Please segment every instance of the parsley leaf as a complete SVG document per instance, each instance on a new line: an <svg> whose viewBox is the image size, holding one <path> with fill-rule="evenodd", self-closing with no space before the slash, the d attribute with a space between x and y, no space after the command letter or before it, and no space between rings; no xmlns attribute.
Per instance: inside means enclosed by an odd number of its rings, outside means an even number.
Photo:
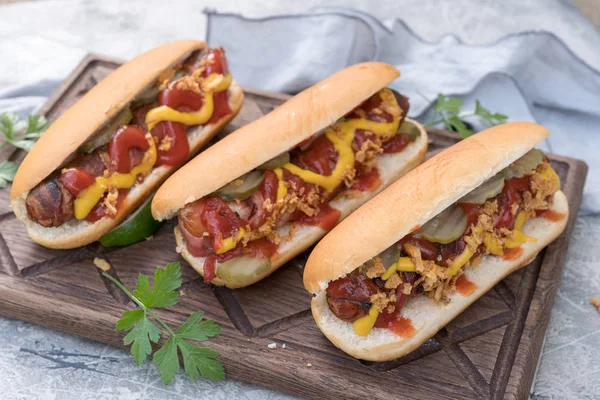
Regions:
<svg viewBox="0 0 600 400"><path fill-rule="evenodd" d="M177 344L183 357L185 373L193 380L197 380L199 378L199 374L214 381L224 379L225 375L222 363L213 359L220 354L211 349L203 347L198 347L180 339Z"/></svg>
<svg viewBox="0 0 600 400"><path fill-rule="evenodd" d="M6 188L9 182L12 182L16 174L18 168L16 164L10 161L4 161L0 163L0 189Z"/></svg>
<svg viewBox="0 0 600 400"><path fill-rule="evenodd" d="M201 310L193 313L175 332L152 310L167 307L177 304L179 294L178 290L182 284L180 263L176 262L156 270L152 289L148 278L140 273L135 291L131 293L121 282L105 271L100 274L117 285L139 308L123 312L122 317L116 324L116 330L129 332L124 339L124 345L131 345L131 352L138 366L152 354L152 343L158 343L162 334L161 330L152 320L156 321L168 334L167 341L154 353L153 362L157 367L163 383L168 386L180 369L178 353L182 355L185 375L196 381L200 376L216 381L225 378L224 369L222 363L215 359L219 353L211 349L193 344L189 340L200 342L220 334L221 328L212 320L203 320L204 314Z"/></svg>
<svg viewBox="0 0 600 400"><path fill-rule="evenodd" d="M176 290L182 285L180 263L176 262L169 264L163 268L157 268L154 280L154 289L150 289L149 281L147 277L141 274L139 275L137 285L134 294L146 307L153 308L168 307L176 304L179 294Z"/></svg>
<svg viewBox="0 0 600 400"><path fill-rule="evenodd" d="M152 352L151 342L157 343L161 335L161 330L148 319L144 310L134 310L137 311L142 311L139 319L129 333L124 337L124 344L128 345L132 344L130 351L134 358L137 365L140 365Z"/></svg>
<svg viewBox="0 0 600 400"><path fill-rule="evenodd" d="M46 131L50 124L43 116L31 115L29 116L27 121L19 120L16 114L10 113L0 114L0 131L4 136L4 142L3 146L9 144L15 147L29 152L39 137Z"/></svg>
<svg viewBox="0 0 600 400"><path fill-rule="evenodd" d="M440 112L446 111L447 112L455 115L459 114L461 108L463 104L463 101L455 97L448 96L448 97L445 96L439 92L435 106L435 111Z"/></svg>
<svg viewBox="0 0 600 400"><path fill-rule="evenodd" d="M487 109L482 106L479 100L476 100L475 116L477 115L488 121L490 124L495 125L503 123L507 121L508 116L500 113L492 113Z"/></svg>
<svg viewBox="0 0 600 400"><path fill-rule="evenodd" d="M439 93L434 106L435 115L432 121L426 123L425 126L432 126L438 124L443 123L445 129L458 132L462 138L466 138L474 134L469 124L465 122L465 118L477 116L482 119L490 126L496 125L504 123L508 120L508 116L500 113L493 113L481 105L480 101L476 99L475 107L475 111L470 113L460 113L463 106L463 101L455 97L442 95L444 94Z"/></svg>

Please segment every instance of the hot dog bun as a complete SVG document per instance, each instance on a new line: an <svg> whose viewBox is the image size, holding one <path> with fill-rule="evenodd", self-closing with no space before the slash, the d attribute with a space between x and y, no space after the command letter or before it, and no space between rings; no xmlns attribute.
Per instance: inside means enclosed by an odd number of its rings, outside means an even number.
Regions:
<svg viewBox="0 0 600 400"><path fill-rule="evenodd" d="M346 196L340 195L328 203L341 212L341 220L347 216L387 186L417 166L423 161L427 147L427 134L423 127L415 121L406 118L404 123L412 124L420 130L420 136L400 153L379 155L377 164L382 182L378 189L372 192L352 191L352 195ZM307 249L328 232L317 226L297 225L291 236L290 240L281 243L276 256L271 259L271 269L250 282L242 286L248 286L266 277L290 260ZM175 229L178 252L188 261L197 272L204 276L203 269L205 258L195 257L188 252L183 236L178 228ZM224 285L230 288L243 287L216 277L211 283L220 286ZM278 231L282 237L288 236L291 224L287 223L282 227Z"/></svg>
<svg viewBox="0 0 600 400"><path fill-rule="evenodd" d="M354 331L352 323L342 321L331 312L326 301L325 291L318 292L312 300L311 307L313 316L319 328L334 345L353 357L371 361L386 361L401 357L416 349L434 335L480 297L486 293L509 274L530 263L542 249L559 236L565 228L569 211L567 200L563 192L559 190L554 196L552 210L565 215L560 221L554 222L540 217L529 220L524 225L524 234L537 238L537 242L528 242L522 245L523 251L519 259L508 261L492 256L484 256L480 264L475 268L466 269L466 278L477 286L475 291L467 296L456 293L450 295L450 303L441 304L426 296L418 296L409 300L402 310L403 317L410 318L417 332L410 338L403 338L386 329L375 328L365 337L358 336Z"/></svg>
<svg viewBox="0 0 600 400"><path fill-rule="evenodd" d="M367 62L348 67L334 74L290 99L268 114L237 130L203 152L170 177L161 187L153 199L152 212L155 219L160 220L171 218L184 206L209 194L267 161L294 147L299 143L332 124L351 110L399 76L399 71L389 64L378 62Z"/></svg>
<svg viewBox="0 0 600 400"><path fill-rule="evenodd" d="M161 166L155 169L147 176L142 184L137 184L132 187L123 206L114 219L104 218L95 223L73 219L58 227L44 227L29 219L25 204L25 199L30 191L53 172L68 162L79 147L109 122L140 93L156 82L159 75L164 71L183 61L194 51L206 48L204 41L190 40L180 40L153 49L124 64L96 85L52 124L48 130L39 140L22 162L11 188L11 204L14 214L25 223L30 237L39 244L52 248L73 248L85 245L98 239L120 223L123 219L138 207L177 167ZM232 81L229 91L229 103L232 113L214 123L189 129L190 156L194 154L228 123L240 111L243 101L243 92L236 82Z"/></svg>
<svg viewBox="0 0 600 400"><path fill-rule="evenodd" d="M548 131L535 123L516 122L493 127L466 139L433 157L384 190L337 226L315 248L307 262L304 273L304 284L307 290L315 295L312 302L312 311L318 326L335 345L354 357L376 361L388 360L407 354L428 339L463 310L507 275L531 261L539 251L559 235L566 225L568 210L567 198L559 191L554 196L553 210L565 215L560 221L553 222L540 218L531 219L523 226L526 234L537 238L537 242L522 244L524 250L519 259L508 261L492 256L485 256L477 268L466 271L468 279L477 285L477 290L467 297L454 293L448 305L438 304L425 296L418 296L410 300L401 313L411 319L417 333L409 339L403 339L387 330L375 328L367 336L361 337L354 332L352 324L339 319L332 314L327 304L324 290L330 281L344 276L435 216L527 152L548 135Z"/></svg>

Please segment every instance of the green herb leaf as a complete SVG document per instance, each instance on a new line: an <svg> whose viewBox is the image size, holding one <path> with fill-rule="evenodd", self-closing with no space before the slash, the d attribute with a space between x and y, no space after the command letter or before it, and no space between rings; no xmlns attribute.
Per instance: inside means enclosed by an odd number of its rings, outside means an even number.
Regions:
<svg viewBox="0 0 600 400"><path fill-rule="evenodd" d="M221 328L212 320L205 320L200 322L204 314L201 310L192 314L188 319L175 333L180 337L184 339L189 339L197 341L205 341L209 338L217 335L221 332Z"/></svg>
<svg viewBox="0 0 600 400"><path fill-rule="evenodd" d="M133 327L140 319L145 318L145 311L141 309L137 309L126 311L122 313L122 317L117 323L115 327L116 331L130 331Z"/></svg>
<svg viewBox="0 0 600 400"><path fill-rule="evenodd" d="M440 93L438 95L435 107L435 111L440 113L447 112L453 115L459 114L461 108L464 102L456 97L448 96L447 97Z"/></svg>
<svg viewBox="0 0 600 400"><path fill-rule="evenodd" d="M29 116L27 122L18 119L17 115L10 113L0 114L0 132L4 137L0 148L10 145L14 147L22 149L29 152L37 140L47 128L49 124L45 118L40 116ZM8 182L12 182L17 170L17 166L11 162L5 161L0 164L0 189L7 188Z"/></svg>
<svg viewBox="0 0 600 400"><path fill-rule="evenodd" d="M158 308L171 306L176 304L179 294L176 290L181 286L182 282L180 278L181 274L180 266L179 262L169 263L165 268L158 268L155 273L154 283L154 287L151 291L148 279L146 276L140 274L134 295L148 308Z"/></svg>
<svg viewBox="0 0 600 400"><path fill-rule="evenodd" d="M178 339L174 336L171 336L167 341L153 356L153 364L157 365L159 373L160 373L162 382L166 385L168 385L179 371L180 367L177 351L177 343Z"/></svg>
<svg viewBox="0 0 600 400"><path fill-rule="evenodd" d="M476 100L475 115L481 116L485 120L492 125L497 125L506 122L509 117L505 115L500 113L492 113L487 109L482 106L479 100Z"/></svg>
<svg viewBox="0 0 600 400"><path fill-rule="evenodd" d="M179 340L177 343L183 357L184 367L184 371L191 379L196 380L198 379L200 374L204 377L213 380L211 381L221 380L225 378L224 369L222 363L214 359L220 354L212 349L196 346L183 340Z"/></svg>
<svg viewBox="0 0 600 400"><path fill-rule="evenodd" d="M18 168L16 164L12 162L8 161L0 162L0 188L2 189L7 187L9 182L12 182L16 174Z"/></svg>
<svg viewBox="0 0 600 400"><path fill-rule="evenodd" d="M464 122L457 116L453 116L447 120L447 125L454 130L459 133L459 134L463 139L468 137L474 134L474 132L466 126Z"/></svg>
<svg viewBox="0 0 600 400"><path fill-rule="evenodd" d="M101 275L111 281L139 306L140 308L123 312L122 317L117 323L115 328L119 331L130 331L124 338L124 343L131 346L131 352L138 366L152 353L152 343L157 343L161 337L162 331L149 319L152 318L167 331L168 338L164 345L154 353L153 362L158 368L162 382L166 385L171 382L180 369L178 354L178 348L182 355L184 363L184 372L192 379L196 380L201 375L212 380L224 379L225 375L222 363L215 359L220 353L205 347L200 347L186 340L205 341L219 334L222 329L212 320L203 320L204 314L201 310L193 313L175 332L151 309L170 306L177 303L178 294L177 290L181 285L181 273L180 264L176 262L156 270L153 289L148 279L145 275L139 274L136 290L132 293L116 278L104 271Z"/></svg>
<svg viewBox="0 0 600 400"><path fill-rule="evenodd" d="M425 126L431 126L442 123L444 124L444 128L448 130L454 130L463 138L469 137L475 133L469 128L462 119L469 117L477 116L484 120L490 125L497 125L507 121L508 116L500 113L492 113L487 109L481 105L480 101L476 99L475 111L471 113L461 113L461 109L463 105L463 101L455 97L442 95L444 94L439 93L434 106L435 114L433 120L425 123Z"/></svg>
<svg viewBox="0 0 600 400"><path fill-rule="evenodd" d="M151 354L152 350L151 346L151 342L157 343L161 335L161 330L147 318L145 311L141 310L143 315L134 326L132 330L124 337L124 344L127 345L132 344L130 351L134 358L137 365L139 365L146 360L147 356Z"/></svg>

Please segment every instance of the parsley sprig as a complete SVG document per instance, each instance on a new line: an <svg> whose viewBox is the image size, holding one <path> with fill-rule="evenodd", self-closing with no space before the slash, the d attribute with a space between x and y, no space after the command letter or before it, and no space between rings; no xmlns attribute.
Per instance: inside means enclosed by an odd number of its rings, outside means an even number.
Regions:
<svg viewBox="0 0 600 400"><path fill-rule="evenodd" d="M34 144L47 129L50 124L43 116L29 115L27 121L19 120L18 116L12 113L2 113L0 116L0 131L3 135L3 142L0 146L0 149L10 145L26 151L30 151ZM9 182L12 182L16 173L18 167L14 162L8 161L4 161L0 163L0 189L6 188Z"/></svg>
<svg viewBox="0 0 600 400"><path fill-rule="evenodd" d="M463 120L469 117L477 116L485 121L491 126L507 122L508 116L500 113L493 113L481 105L480 101L476 100L474 112L460 112L464 101L452 96L446 96L440 93L437 98L434 108L435 114L433 120L425 124L425 126L430 126L442 123L446 129L458 132L462 138L466 138L474 134L473 130L468 127Z"/></svg>
<svg viewBox="0 0 600 400"><path fill-rule="evenodd" d="M153 364L157 365L162 380L165 385L169 384L180 369L178 351L182 354L185 374L193 380L197 380L201 375L214 381L224 379L224 369L222 363L214 358L220 354L212 349L192 344L189 340L202 342L219 334L222 329L212 320L202 320L204 315L202 311L195 312L176 330L171 329L153 310L176 305L179 295L178 290L182 284L180 262L174 262L156 270L154 278L154 285L152 289L147 276L139 274L136 288L132 294L118 279L103 271L101 275L108 279L116 285L136 304L138 308L122 312L122 318L116 323L116 330L129 332L124 339L124 345L131 345L130 351L134 358L137 365L143 363L152 352L151 343L158 343L161 337L162 331L153 321L159 324L168 333L168 340L153 354Z"/></svg>

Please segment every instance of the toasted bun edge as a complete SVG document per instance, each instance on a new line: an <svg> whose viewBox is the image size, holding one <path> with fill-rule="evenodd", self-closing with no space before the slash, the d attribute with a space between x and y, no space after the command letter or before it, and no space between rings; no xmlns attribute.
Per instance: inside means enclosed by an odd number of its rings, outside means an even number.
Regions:
<svg viewBox="0 0 600 400"><path fill-rule="evenodd" d="M152 212L157 221L170 218L186 205L209 194L267 161L292 148L302 141L330 125L399 76L399 71L389 64L378 62L367 62L345 68L293 97L269 113L232 133L196 157L167 180L157 193L152 203Z"/></svg>
<svg viewBox="0 0 600 400"><path fill-rule="evenodd" d="M558 237L564 231L569 215L568 201L562 190L554 194L554 202L551 209L565 215L560 221L552 222L541 217L528 220L524 226L524 230L527 235L536 237L538 241L533 243L529 242L522 245L524 251L518 259L510 261L487 255L476 268L467 269L465 273L469 280L477 285L475 292L467 297L457 293L452 294L450 302L446 305L440 304L425 296L419 296L410 300L402 310L403 317L410 318L417 332L410 338L402 338L386 329L374 328L368 336L360 337L353 330L352 324L338 319L329 309L324 291L320 291L313 298L311 304L312 313L317 325L325 335L334 345L355 358L372 361L387 361L401 357L413 351L425 342L499 282L511 273L530 263L540 251Z"/></svg>
<svg viewBox="0 0 600 400"><path fill-rule="evenodd" d="M16 216L25 223L28 234L32 240L45 247L59 249L69 249L83 246L100 239L104 235L117 226L131 213L139 207L147 198L177 167L162 166L155 169L147 176L142 184L137 184L129 191L125 205L114 219L104 218L94 223L74 219L58 227L46 228L29 219L25 204L25 200L29 191L25 192L19 197L11 200L11 206ZM240 112L243 102L243 92L237 82L233 81L229 90L229 103L232 113L220 119L217 123L196 127L188 131L188 139L190 143L190 157L200 150L206 143L229 123Z"/></svg>
<svg viewBox="0 0 600 400"><path fill-rule="evenodd" d="M344 276L438 214L531 149L548 135L548 130L537 124L526 122L512 122L486 129L440 152L391 185L360 208L336 227L318 244L309 257L304 273L304 284L307 290L313 294L324 289L331 280Z"/></svg>

